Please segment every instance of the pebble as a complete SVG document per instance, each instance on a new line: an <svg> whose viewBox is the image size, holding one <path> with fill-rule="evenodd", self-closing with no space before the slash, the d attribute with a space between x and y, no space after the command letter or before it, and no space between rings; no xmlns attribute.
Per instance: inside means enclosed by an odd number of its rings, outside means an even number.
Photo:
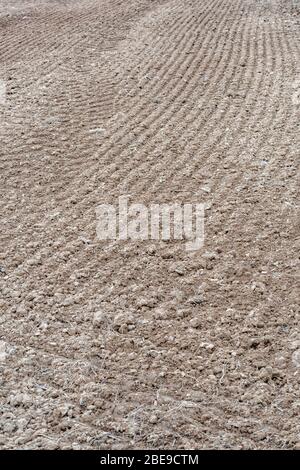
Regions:
<svg viewBox="0 0 300 470"><path fill-rule="evenodd" d="M178 318L183 318L187 316L188 316L189 312L188 310L180 309L176 311L176 314Z"/></svg>
<svg viewBox="0 0 300 470"><path fill-rule="evenodd" d="M119 313L121 314L116 315L114 319L114 325L115 329L119 329L121 326L126 325L133 325L135 322L133 317L131 314Z"/></svg>
<svg viewBox="0 0 300 470"><path fill-rule="evenodd" d="M25 428L26 429L28 422L28 420L24 418L20 418L17 422L17 426L18 430L24 432Z"/></svg>
<svg viewBox="0 0 300 470"><path fill-rule="evenodd" d="M144 306L150 308L156 307L155 306L157 302L156 299L152 298L141 298L138 302L138 307L142 307Z"/></svg>
<svg viewBox="0 0 300 470"><path fill-rule="evenodd" d="M16 313L20 315L24 315L26 314L26 310L24 306L23 305L19 305L16 310Z"/></svg>
<svg viewBox="0 0 300 470"><path fill-rule="evenodd" d="M152 424L156 424L158 421L158 417L155 415L151 415L149 419L149 422Z"/></svg>
<svg viewBox="0 0 300 470"><path fill-rule="evenodd" d="M292 355L292 361L294 365L295 366L299 368L300 368L300 349L299 349L295 351L294 352Z"/></svg>
<svg viewBox="0 0 300 470"><path fill-rule="evenodd" d="M32 438L33 434L33 430L28 430L23 433L22 436L17 439L16 442L17 445L22 445L28 443Z"/></svg>
<svg viewBox="0 0 300 470"><path fill-rule="evenodd" d="M26 393L18 393L15 395L13 395L9 397L9 402L11 405L16 407L19 406L23 405L24 406L30 406L33 402L33 401L30 395Z"/></svg>
<svg viewBox="0 0 300 470"><path fill-rule="evenodd" d="M199 318L195 317L196 318L192 318L190 321L190 324L192 328L196 328L195 329L200 327L201 326L201 322Z"/></svg>
<svg viewBox="0 0 300 470"><path fill-rule="evenodd" d="M203 348L204 348L208 350L213 350L215 347L213 343L207 342L202 342L201 344L200 342L200 347Z"/></svg>
<svg viewBox="0 0 300 470"><path fill-rule="evenodd" d="M93 320L93 324L95 327L99 327L106 323L107 322L107 318L106 314L102 311L98 311L94 313Z"/></svg>
<svg viewBox="0 0 300 470"><path fill-rule="evenodd" d="M39 257L35 257L37 258L32 258L27 260L27 264L30 266L36 266L43 263L41 263L41 258Z"/></svg>
<svg viewBox="0 0 300 470"><path fill-rule="evenodd" d="M202 295L198 295L196 296L195 296L189 299L189 303L193 305L198 305L202 304L204 300Z"/></svg>
<svg viewBox="0 0 300 470"><path fill-rule="evenodd" d="M300 346L300 340L296 340L292 341L289 345L289 349L293 351L298 350Z"/></svg>
<svg viewBox="0 0 300 470"><path fill-rule="evenodd" d="M11 422L7 422L3 424L3 432L6 433L10 434L16 431L17 427L15 423L10 421Z"/></svg>
<svg viewBox="0 0 300 470"><path fill-rule="evenodd" d="M70 296L71 297L67 297L62 301L62 305L65 306L70 306L74 304L75 303L74 298Z"/></svg>
<svg viewBox="0 0 300 470"><path fill-rule="evenodd" d="M59 408L58 409L59 416L63 417L68 415L70 409L70 405L66 404L64 405Z"/></svg>

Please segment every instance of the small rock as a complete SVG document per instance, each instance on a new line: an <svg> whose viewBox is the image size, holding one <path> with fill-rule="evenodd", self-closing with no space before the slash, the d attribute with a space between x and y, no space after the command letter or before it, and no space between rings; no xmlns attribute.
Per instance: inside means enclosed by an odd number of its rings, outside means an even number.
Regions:
<svg viewBox="0 0 300 470"><path fill-rule="evenodd" d="M141 298L138 302L138 307L142 307L144 306L150 308L154 308L157 303L157 299L151 298Z"/></svg>
<svg viewBox="0 0 300 470"><path fill-rule="evenodd" d="M147 253L152 256L156 253L156 248L155 246L151 246L147 249Z"/></svg>
<svg viewBox="0 0 300 470"><path fill-rule="evenodd" d="M16 431L17 429L17 427L15 423L10 421L9 422L5 422L3 426L3 432L9 434L10 434Z"/></svg>
<svg viewBox="0 0 300 470"><path fill-rule="evenodd" d="M292 361L294 365L294 366L299 368L300 366L300 349L299 349L295 351L294 352L292 356Z"/></svg>
<svg viewBox="0 0 300 470"><path fill-rule="evenodd" d="M93 320L93 324L95 327L99 327L104 325L107 321L107 317L106 314L102 311L98 311L94 313Z"/></svg>
<svg viewBox="0 0 300 470"><path fill-rule="evenodd" d="M31 266L36 266L40 264L42 264L41 257L35 257L37 258L32 258L27 260L28 265Z"/></svg>
<svg viewBox="0 0 300 470"><path fill-rule="evenodd" d="M285 369L287 366L287 358L283 355L279 355L275 357L274 363L277 368L281 369Z"/></svg>
<svg viewBox="0 0 300 470"><path fill-rule="evenodd" d="M16 444L21 445L23 445L27 443L31 440L33 436L33 432L32 430L28 430L28 431L23 432L21 436L17 439Z"/></svg>
<svg viewBox="0 0 300 470"><path fill-rule="evenodd" d="M289 349L293 351L298 350L300 346L300 340L296 340L292 341L289 345Z"/></svg>
<svg viewBox="0 0 300 470"><path fill-rule="evenodd" d="M24 432L25 428L26 429L28 422L28 420L24 418L20 418L17 422L17 426L18 430Z"/></svg>
<svg viewBox="0 0 300 470"><path fill-rule="evenodd" d="M176 312L177 317L180 318L184 318L188 316L189 315L189 311L187 310L182 309L178 309Z"/></svg>
<svg viewBox="0 0 300 470"><path fill-rule="evenodd" d="M203 348L204 348L211 351L215 348L214 344L209 342L202 342L201 344L200 342L200 347Z"/></svg>
<svg viewBox="0 0 300 470"><path fill-rule="evenodd" d="M26 393L18 393L15 395L13 395L9 397L9 402L13 407L23 406L27 407L31 405L33 401L30 395Z"/></svg>
<svg viewBox="0 0 300 470"><path fill-rule="evenodd" d="M93 133L91 134L96 133L96 134L99 133L105 133L106 131L106 129L104 128L98 127L100 128L94 128L89 130L89 133Z"/></svg>
<svg viewBox="0 0 300 470"><path fill-rule="evenodd" d="M161 308L157 308L156 310L155 308L154 315L155 319L162 320L160 319L165 319L167 316L167 312L166 310Z"/></svg>
<svg viewBox="0 0 300 470"><path fill-rule="evenodd" d="M42 445L41 447L48 450L55 450L59 448L58 443L58 442L48 439L46 440L42 441Z"/></svg>
<svg viewBox="0 0 300 470"><path fill-rule="evenodd" d="M65 405L59 408L58 411L60 416L63 417L68 415L70 409L70 405L66 404Z"/></svg>
<svg viewBox="0 0 300 470"><path fill-rule="evenodd" d="M47 330L48 327L48 323L46 321L42 321L39 327L39 328L43 330Z"/></svg>
<svg viewBox="0 0 300 470"><path fill-rule="evenodd" d="M172 264L169 269L169 272L178 274L179 276L183 276L185 272L183 266L179 264Z"/></svg>
<svg viewBox="0 0 300 470"><path fill-rule="evenodd" d="M72 449L75 450L80 450L81 448L80 444L76 442L73 442L72 445Z"/></svg>
<svg viewBox="0 0 300 470"><path fill-rule="evenodd" d="M201 326L201 322L199 318L195 317L196 318L192 318L190 321L190 324L192 328L196 328L195 329L200 327Z"/></svg>
<svg viewBox="0 0 300 470"><path fill-rule="evenodd" d="M199 305L203 303L204 301L203 297L202 295L199 295L195 296L189 299L189 303L193 305Z"/></svg>
<svg viewBox="0 0 300 470"><path fill-rule="evenodd" d="M24 315L26 314L26 310L24 306L23 305L19 305L16 310L16 313L20 315Z"/></svg>
<svg viewBox="0 0 300 470"><path fill-rule="evenodd" d="M131 314L121 313L114 317L114 328L118 330L122 325L131 325L135 324L135 322L133 317Z"/></svg>
<svg viewBox="0 0 300 470"><path fill-rule="evenodd" d="M211 261L215 260L219 258L218 254L215 252L207 252L203 254L203 257Z"/></svg>
<svg viewBox="0 0 300 470"><path fill-rule="evenodd" d="M156 424L158 421L158 417L155 415L151 415L149 419L149 422L152 424Z"/></svg>
<svg viewBox="0 0 300 470"><path fill-rule="evenodd" d="M62 302L62 306L70 306L74 304L74 301L73 297L69 296L70 297L66 297Z"/></svg>

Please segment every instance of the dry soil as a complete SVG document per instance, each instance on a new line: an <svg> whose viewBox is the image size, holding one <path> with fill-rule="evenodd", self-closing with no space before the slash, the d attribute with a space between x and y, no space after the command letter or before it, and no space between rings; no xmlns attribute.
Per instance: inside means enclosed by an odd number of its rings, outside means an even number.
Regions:
<svg viewBox="0 0 300 470"><path fill-rule="evenodd" d="M0 446L6 448L47 449L216 448L225 449L300 448L300 405L299 250L299 203L300 29L300 1L289 0L0 0L0 211L1 215L0 286L0 391L1 397ZM141 204L185 202L205 204L205 246L197 252L187 252L182 241L99 241L96 236L96 206L101 203L113 204L125 193Z"/></svg>

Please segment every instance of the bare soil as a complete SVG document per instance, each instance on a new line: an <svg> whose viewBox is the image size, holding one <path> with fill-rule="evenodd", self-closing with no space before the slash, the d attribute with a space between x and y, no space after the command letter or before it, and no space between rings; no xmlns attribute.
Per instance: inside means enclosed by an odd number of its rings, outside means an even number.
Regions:
<svg viewBox="0 0 300 470"><path fill-rule="evenodd" d="M0 445L5 448L48 449L214 448L225 449L300 448L300 425L299 230L300 2L293 0L0 0L0 79L6 87L6 99L0 103L0 203L1 207L0 264L0 392L1 396ZM135 202L205 202L205 246L199 251L187 253L181 241L103 242L97 240L95 208L100 203L114 204L125 193Z"/></svg>

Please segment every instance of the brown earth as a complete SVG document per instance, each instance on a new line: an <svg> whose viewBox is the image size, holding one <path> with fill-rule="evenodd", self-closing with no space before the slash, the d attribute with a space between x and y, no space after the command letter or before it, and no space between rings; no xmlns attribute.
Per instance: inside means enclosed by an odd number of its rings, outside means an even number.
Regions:
<svg viewBox="0 0 300 470"><path fill-rule="evenodd" d="M0 100L1 229L0 278L0 390L1 396L0 445L5 448L93 449L156 448L300 448L299 222L299 202L300 30L300 3L296 0L13 0L0 0L0 84L6 87L6 100ZM181 241L101 242L96 237L96 205L104 202L112 204L123 194L130 194L133 202L205 202L205 246L199 251L188 253Z"/></svg>

